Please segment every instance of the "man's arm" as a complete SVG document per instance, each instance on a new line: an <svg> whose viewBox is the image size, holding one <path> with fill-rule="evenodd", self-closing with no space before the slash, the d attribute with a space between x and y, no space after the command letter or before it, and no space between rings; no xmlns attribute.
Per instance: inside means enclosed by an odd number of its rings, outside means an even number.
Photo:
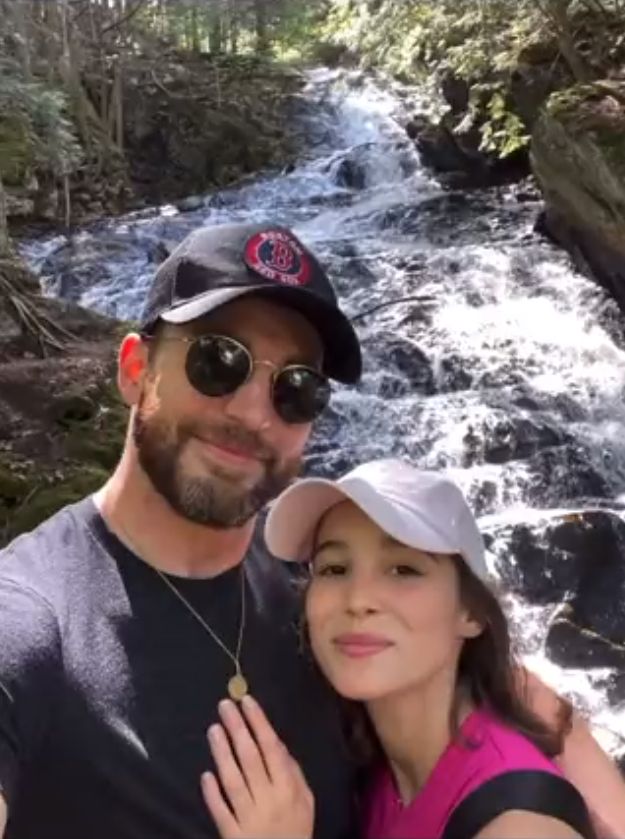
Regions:
<svg viewBox="0 0 625 839"><path fill-rule="evenodd" d="M55 706L62 672L62 658L59 626L51 604L37 592L8 576L0 579L0 838L4 833L12 802L20 786L22 769L36 752L49 727L51 709ZM4 562L6 555L0 555Z"/></svg>
<svg viewBox="0 0 625 839"><path fill-rule="evenodd" d="M603 839L623 839L625 835L625 780L616 765L599 745L593 736L587 723L579 714L574 712L571 731L565 738L563 753L558 757L558 763L568 779L584 797L599 836ZM533 673L525 670L526 684L526 695L533 710L549 724L556 724L559 702L557 694Z"/></svg>

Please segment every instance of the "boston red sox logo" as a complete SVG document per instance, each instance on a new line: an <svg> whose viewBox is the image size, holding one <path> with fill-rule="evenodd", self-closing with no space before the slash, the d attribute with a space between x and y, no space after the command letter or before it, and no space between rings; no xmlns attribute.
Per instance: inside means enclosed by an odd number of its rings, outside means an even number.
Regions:
<svg viewBox="0 0 625 839"><path fill-rule="evenodd" d="M246 244L244 254L244 260L248 267L265 278L288 285L304 285L309 281L312 269L310 259L298 241L283 230L267 230L256 234L250 238Z"/></svg>
<svg viewBox="0 0 625 839"><path fill-rule="evenodd" d="M281 272L288 272L294 262L292 249L283 242L277 241L273 243L271 256L268 264L272 267Z"/></svg>

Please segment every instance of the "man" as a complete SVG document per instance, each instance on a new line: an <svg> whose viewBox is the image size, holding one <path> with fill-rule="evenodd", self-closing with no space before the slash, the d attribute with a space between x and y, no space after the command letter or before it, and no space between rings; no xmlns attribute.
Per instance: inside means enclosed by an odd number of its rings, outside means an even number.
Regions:
<svg viewBox="0 0 625 839"><path fill-rule="evenodd" d="M316 258L285 228L238 224L194 231L161 265L150 290L140 333L126 336L119 352L118 389L132 410L121 462L99 494L61 511L30 534L20 537L0 554L0 821L8 839L204 839L217 835L201 798L200 774L211 765L205 735L224 696L240 699L248 690L258 698L292 755L301 763L316 798L316 836L331 839L349 835L351 779L333 702L299 648L295 591L280 566L251 545L256 513L296 475L312 423L329 399L328 377L351 384L359 379L361 362L358 340Z"/></svg>

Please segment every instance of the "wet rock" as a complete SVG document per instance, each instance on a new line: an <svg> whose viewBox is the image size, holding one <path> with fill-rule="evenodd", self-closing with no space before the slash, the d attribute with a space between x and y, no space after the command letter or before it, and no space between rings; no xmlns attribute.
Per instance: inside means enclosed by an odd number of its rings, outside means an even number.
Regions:
<svg viewBox="0 0 625 839"><path fill-rule="evenodd" d="M611 705L618 705L625 702L625 668L621 668L611 673L607 685L607 697ZM625 763L623 768L625 769Z"/></svg>
<svg viewBox="0 0 625 839"><path fill-rule="evenodd" d="M534 503L544 506L552 506L567 499L592 498L610 498L613 494L610 484L593 457L593 453L575 442L566 442L565 444L539 450L528 462L528 468L533 480L532 491Z"/></svg>
<svg viewBox="0 0 625 839"><path fill-rule="evenodd" d="M566 439L566 435L561 431L554 429L546 423L521 417L517 418L501 418L490 430L484 448L484 462L499 464L512 460L527 459L541 449L560 444Z"/></svg>
<svg viewBox="0 0 625 839"><path fill-rule="evenodd" d="M464 79L460 78L450 71L443 74L440 83L440 90L445 100L449 105L453 114L464 114L469 106L470 92L470 84Z"/></svg>
<svg viewBox="0 0 625 839"><path fill-rule="evenodd" d="M625 645L619 645L612 643L606 638L580 626L575 622L572 607L565 607L554 619L549 628L545 643L546 652L554 662L564 667L581 668L615 668L622 669L625 665Z"/></svg>
<svg viewBox="0 0 625 839"><path fill-rule="evenodd" d="M158 265L166 259L175 247L175 243L167 242L160 240L149 244L147 254L148 261Z"/></svg>
<svg viewBox="0 0 625 839"><path fill-rule="evenodd" d="M436 368L436 374L435 378L438 389L442 392L456 392L470 389L473 385L473 376L467 369L467 363L465 359L458 355L453 353L439 359Z"/></svg>
<svg viewBox="0 0 625 839"><path fill-rule="evenodd" d="M432 395L436 391L432 367L428 357L417 345L405 338L385 336L382 339L377 335L375 343L364 341L365 351L374 360L372 367L380 367L384 372L380 387L380 395L389 398L405 395L407 392L420 394L424 396Z"/></svg>
<svg viewBox="0 0 625 839"><path fill-rule="evenodd" d="M506 586L532 603L542 604L567 602L567 612L559 614L551 630L551 648L559 661L576 656L576 661L597 661L612 662L625 654L625 525L619 516L606 510L589 510L561 515L545 523L515 525L497 530L493 535L493 546L497 567Z"/></svg>
<svg viewBox="0 0 625 839"><path fill-rule="evenodd" d="M506 588L534 604L544 604L561 602L577 585L580 577L582 560L578 551L565 549L557 544L558 529L569 526L565 523L557 521L546 526L520 524L504 528L496 532L494 541L496 558L496 567Z"/></svg>
<svg viewBox="0 0 625 839"><path fill-rule="evenodd" d="M199 195L192 195L176 202L176 207L182 212L189 212L201 209L204 207L205 200L203 196Z"/></svg>
<svg viewBox="0 0 625 839"><path fill-rule="evenodd" d="M353 159L347 158L340 162L334 172L334 180L337 185L348 188L360 190L364 188L366 184L366 172L364 166L359 162Z"/></svg>

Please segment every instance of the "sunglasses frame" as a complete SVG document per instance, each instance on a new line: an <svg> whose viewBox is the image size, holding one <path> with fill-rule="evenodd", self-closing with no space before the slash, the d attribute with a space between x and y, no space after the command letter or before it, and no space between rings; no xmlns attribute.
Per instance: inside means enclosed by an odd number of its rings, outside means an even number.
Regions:
<svg viewBox="0 0 625 839"><path fill-rule="evenodd" d="M268 360L256 359L248 347L241 341L231 336L220 333L207 333L209 334L194 336L160 336L158 340L175 341L188 344L187 357L191 346L199 342L204 338L214 338L223 339L232 343L244 351L249 361L249 369L246 377L237 387L222 396L231 395L250 381L256 367L261 366L268 367L273 370L271 377L271 385L272 407L281 420L288 424L306 424L317 419L329 403L331 394L331 383L327 376L320 371L306 364L288 364L281 367ZM274 397L275 383L278 377L289 370L303 370L314 375L317 379L322 380L328 389L328 398L325 406L317 415L309 420L293 421L286 420L278 411ZM221 396L212 396L201 391L189 380L190 383L195 390L208 398L221 398ZM153 340L154 336L142 335L143 340Z"/></svg>

